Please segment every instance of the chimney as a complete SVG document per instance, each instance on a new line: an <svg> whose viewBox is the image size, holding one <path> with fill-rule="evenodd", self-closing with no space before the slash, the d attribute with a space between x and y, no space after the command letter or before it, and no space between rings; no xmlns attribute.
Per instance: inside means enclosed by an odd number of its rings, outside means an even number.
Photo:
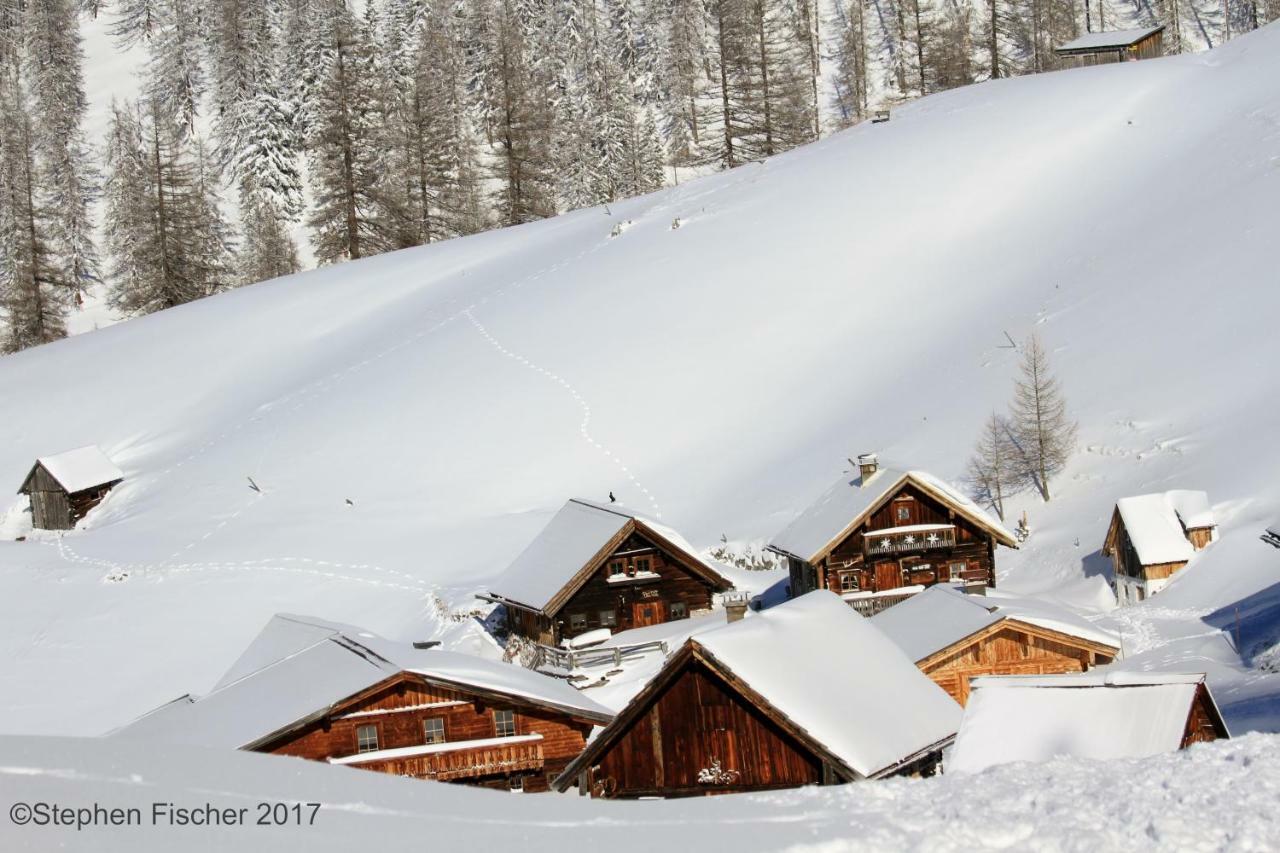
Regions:
<svg viewBox="0 0 1280 853"><path fill-rule="evenodd" d="M874 453L864 453L857 456L857 463L860 470L861 480L864 485L878 472L878 456Z"/></svg>
<svg viewBox="0 0 1280 853"><path fill-rule="evenodd" d="M743 619L748 608L749 600L749 596L743 593L729 593L722 598L726 613L726 619L727 623L734 623Z"/></svg>

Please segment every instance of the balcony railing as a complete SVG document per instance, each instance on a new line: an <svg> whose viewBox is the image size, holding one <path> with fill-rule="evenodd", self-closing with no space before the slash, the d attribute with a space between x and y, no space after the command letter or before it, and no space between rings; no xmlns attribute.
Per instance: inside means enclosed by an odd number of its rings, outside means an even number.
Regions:
<svg viewBox="0 0 1280 853"><path fill-rule="evenodd" d="M955 547L956 541L956 527L952 525L931 524L933 525L916 525L864 532L864 554L870 558L878 554L894 554Z"/></svg>
<svg viewBox="0 0 1280 853"><path fill-rule="evenodd" d="M444 781L542 769L544 761L541 734L532 734L385 750L332 759L330 763L339 763L406 776Z"/></svg>

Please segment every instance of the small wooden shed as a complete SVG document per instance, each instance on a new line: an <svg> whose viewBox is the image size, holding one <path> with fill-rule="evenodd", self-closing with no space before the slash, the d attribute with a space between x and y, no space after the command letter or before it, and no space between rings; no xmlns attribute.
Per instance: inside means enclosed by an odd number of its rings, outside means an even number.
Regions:
<svg viewBox="0 0 1280 853"><path fill-rule="evenodd" d="M1184 568L1195 554L1217 539L1217 525L1205 491L1173 490L1167 492L1121 498L1117 503L1100 553L1112 558L1114 572L1113 585L1119 604L1140 602L1160 591L1178 571Z"/></svg>
<svg viewBox="0 0 1280 853"><path fill-rule="evenodd" d="M105 497L109 490L123 479L123 474L97 446L88 446L51 456L38 458L19 489L19 493L30 496L34 528L56 530L70 529Z"/></svg>
<svg viewBox="0 0 1280 853"><path fill-rule="evenodd" d="M1056 55L1067 60L1068 66L1088 66L1153 58L1163 56L1162 35L1165 27L1161 25L1128 30L1088 33L1055 49Z"/></svg>

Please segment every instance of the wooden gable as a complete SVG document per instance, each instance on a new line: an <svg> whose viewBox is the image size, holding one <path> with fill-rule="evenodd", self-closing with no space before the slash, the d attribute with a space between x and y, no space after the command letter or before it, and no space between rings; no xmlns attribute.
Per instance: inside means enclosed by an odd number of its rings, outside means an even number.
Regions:
<svg viewBox="0 0 1280 853"><path fill-rule="evenodd" d="M853 779L856 774L795 726L754 691L720 667L693 640L685 645L624 711L554 783L562 792L576 781L587 785L592 796L627 798L650 796L690 796L783 788Z"/></svg>
<svg viewBox="0 0 1280 853"><path fill-rule="evenodd" d="M1197 687L1196 693L1189 713L1184 736L1180 747L1185 748L1194 743L1209 742L1230 737L1226 724L1205 684L1201 683Z"/></svg>
<svg viewBox="0 0 1280 853"><path fill-rule="evenodd" d="M975 677L993 675L1042 675L1089 671L1091 667L1112 662L1120 649L1082 638L1006 617L917 661L918 667L962 706L967 704L970 680Z"/></svg>

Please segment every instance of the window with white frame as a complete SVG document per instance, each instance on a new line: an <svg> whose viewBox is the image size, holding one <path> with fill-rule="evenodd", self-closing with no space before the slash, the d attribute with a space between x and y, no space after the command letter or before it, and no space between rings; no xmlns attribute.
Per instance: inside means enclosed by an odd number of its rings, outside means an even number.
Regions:
<svg viewBox="0 0 1280 853"><path fill-rule="evenodd" d="M356 732L356 738L357 752L362 753L375 751L379 749L379 743L378 730L376 725L366 725L357 727Z"/></svg>
<svg viewBox="0 0 1280 853"><path fill-rule="evenodd" d="M609 561L609 576L622 576L625 572L625 561L620 559Z"/></svg>
<svg viewBox="0 0 1280 853"><path fill-rule="evenodd" d="M859 579L856 572L847 572L839 574L841 592L851 592L859 590Z"/></svg>
<svg viewBox="0 0 1280 853"><path fill-rule="evenodd" d="M637 558L635 561L635 569L637 573L646 573L650 571L651 562L649 558L645 557L646 558Z"/></svg>
<svg viewBox="0 0 1280 853"><path fill-rule="evenodd" d="M967 563L963 561L954 561L949 563L949 579L952 581L962 581L964 578L964 573L967 568Z"/></svg>
<svg viewBox="0 0 1280 853"><path fill-rule="evenodd" d="M511 737L516 735L517 731L514 711L510 710L496 710L493 712L495 727L495 736L500 737Z"/></svg>
<svg viewBox="0 0 1280 853"><path fill-rule="evenodd" d="M617 619L616 610L612 609L607 609L599 611L599 618L600 626L612 628L617 626Z"/></svg>
<svg viewBox="0 0 1280 853"><path fill-rule="evenodd" d="M424 744L434 744L446 742L444 718L440 717L427 718L424 722Z"/></svg>

